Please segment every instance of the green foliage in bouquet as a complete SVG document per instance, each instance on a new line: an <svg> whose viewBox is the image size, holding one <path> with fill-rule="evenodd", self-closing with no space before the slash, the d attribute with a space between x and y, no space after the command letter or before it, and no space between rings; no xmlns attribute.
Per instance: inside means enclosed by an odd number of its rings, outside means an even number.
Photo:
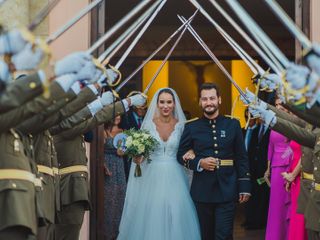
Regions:
<svg viewBox="0 0 320 240"><path fill-rule="evenodd" d="M147 130L142 130L130 129L123 132L127 135L127 137L124 145L125 149L124 153L129 157L131 157L142 156L150 162L150 154L152 153L159 143Z"/></svg>

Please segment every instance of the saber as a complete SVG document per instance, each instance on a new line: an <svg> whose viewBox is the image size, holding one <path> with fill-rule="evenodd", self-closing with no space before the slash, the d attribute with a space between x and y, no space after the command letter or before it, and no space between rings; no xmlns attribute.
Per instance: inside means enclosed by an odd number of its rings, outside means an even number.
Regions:
<svg viewBox="0 0 320 240"><path fill-rule="evenodd" d="M149 19L147 22L136 37L116 64L115 66L118 70L126 58L129 54L140 39L144 33L153 21L164 5L167 1L168 0L163 0L163 1L158 7L153 14Z"/></svg>
<svg viewBox="0 0 320 240"><path fill-rule="evenodd" d="M159 4L161 0L158 0L142 15L138 18L138 20L129 27L125 32L125 33L120 36L106 51L99 56L98 60L104 64L105 64L109 63L112 58L119 50L130 38L140 27L147 19L154 10Z"/></svg>
<svg viewBox="0 0 320 240"><path fill-rule="evenodd" d="M151 87L155 81L165 64L175 48L180 41L187 28L186 25L183 30L180 34L175 42L169 51L165 58L162 62L160 66L155 74L148 84L146 88L143 93L143 94L147 95L148 92Z"/></svg>
<svg viewBox="0 0 320 240"><path fill-rule="evenodd" d="M108 39L117 31L127 22L133 17L144 7L152 0L145 0L141 2L125 16L108 31L99 39L86 51L90 54L91 54L98 48Z"/></svg>
<svg viewBox="0 0 320 240"><path fill-rule="evenodd" d="M281 65L280 64L277 66L273 63L277 61L272 54L272 61L260 48L249 36L246 32L242 30L242 29L230 16L215 0L209 0L214 6L225 18L238 32L253 48L262 58L274 71L276 73L279 75L283 69ZM250 61L253 63L251 64L257 63L254 61Z"/></svg>
<svg viewBox="0 0 320 240"><path fill-rule="evenodd" d="M73 18L69 21L63 26L55 32L49 36L46 40L46 43L49 44L53 42L55 40L70 28L76 23L84 16L89 12L96 6L104 0L95 0L89 4L84 8Z"/></svg>
<svg viewBox="0 0 320 240"><path fill-rule="evenodd" d="M60 0L51 0L45 7L44 6L32 21L29 25L28 28L29 31L33 31L45 18L50 12L57 4Z"/></svg>
<svg viewBox="0 0 320 240"><path fill-rule="evenodd" d="M289 65L290 61L287 58L281 51L273 42L263 31L258 25L249 15L236 0L226 0L226 1L233 10L238 16L243 23L252 34L256 40L260 43L261 47L268 47L271 52L280 62L285 68Z"/></svg>
<svg viewBox="0 0 320 240"><path fill-rule="evenodd" d="M150 61L157 53L173 39L175 35L179 33L187 23L184 23L161 44L148 58L144 60L140 66L139 66L117 87L115 91L118 92L124 87L129 80L136 75L138 71L142 69L146 63ZM194 18L198 11L198 8L195 12L187 21L188 22L192 21L193 17Z"/></svg>
<svg viewBox="0 0 320 240"><path fill-rule="evenodd" d="M208 54L211 58L217 65L220 69L225 75L229 80L235 87L238 91L241 96L249 102L245 94L240 87L235 81L229 73L214 54L209 48L206 44L197 33L189 23L187 23L188 30ZM184 21L183 19L182 21Z"/></svg>
<svg viewBox="0 0 320 240"><path fill-rule="evenodd" d="M265 1L271 9L288 29L293 35L294 37L298 39L303 46L303 47L308 49L312 48L312 44L310 40L308 38L301 30L292 20L288 15L280 6L276 1L272 0L265 0Z"/></svg>
<svg viewBox="0 0 320 240"><path fill-rule="evenodd" d="M260 48L241 28L231 19L228 15L224 14L220 11L222 8L217 9L224 15L224 16L236 29L245 39L254 49L265 61L275 72L280 74L281 71L279 69ZM220 33L224 31L223 30L212 18L203 8L198 2L194 0L190 0L190 1L195 7L199 8L201 12L215 27ZM281 65L279 63L279 66L283 69ZM273 56L272 57L276 60Z"/></svg>

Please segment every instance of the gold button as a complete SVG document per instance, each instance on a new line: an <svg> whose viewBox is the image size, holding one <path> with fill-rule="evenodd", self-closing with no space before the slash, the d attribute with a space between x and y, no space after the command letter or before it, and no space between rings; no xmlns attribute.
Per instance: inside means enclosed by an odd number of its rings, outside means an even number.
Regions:
<svg viewBox="0 0 320 240"><path fill-rule="evenodd" d="M215 128L215 125L212 125L212 128Z"/></svg>
<svg viewBox="0 0 320 240"><path fill-rule="evenodd" d="M84 174L81 174L81 177L84 177Z"/></svg>
<svg viewBox="0 0 320 240"><path fill-rule="evenodd" d="M35 82L31 82L30 84L29 82L29 87L32 89L36 88L36 83Z"/></svg>
<svg viewBox="0 0 320 240"><path fill-rule="evenodd" d="M214 137L214 140L218 139L216 138L218 137Z"/></svg>
<svg viewBox="0 0 320 240"><path fill-rule="evenodd" d="M218 154L218 151L215 151L215 154Z"/></svg>
<svg viewBox="0 0 320 240"><path fill-rule="evenodd" d="M219 145L215 144L214 143L214 147L217 147Z"/></svg>
<svg viewBox="0 0 320 240"><path fill-rule="evenodd" d="M40 177L40 180L43 180L43 177Z"/></svg>
<svg viewBox="0 0 320 240"><path fill-rule="evenodd" d="M68 102L69 100L69 98L65 98L65 101Z"/></svg>
<svg viewBox="0 0 320 240"><path fill-rule="evenodd" d="M216 133L216 130L213 130L213 133Z"/></svg>
<svg viewBox="0 0 320 240"><path fill-rule="evenodd" d="M317 167L314 167L314 170L317 171Z"/></svg>
<svg viewBox="0 0 320 240"><path fill-rule="evenodd" d="M13 188L16 188L17 186L14 182L12 185Z"/></svg>

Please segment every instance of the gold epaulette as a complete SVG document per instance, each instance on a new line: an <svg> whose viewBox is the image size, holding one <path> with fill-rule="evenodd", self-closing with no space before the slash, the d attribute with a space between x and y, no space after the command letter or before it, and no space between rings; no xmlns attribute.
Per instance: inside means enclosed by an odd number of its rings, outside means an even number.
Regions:
<svg viewBox="0 0 320 240"><path fill-rule="evenodd" d="M232 119L238 119L236 120L240 121L240 118L235 116L229 115L225 115L223 116L228 117Z"/></svg>
<svg viewBox="0 0 320 240"><path fill-rule="evenodd" d="M193 118L186 121L185 123L189 123L199 119L198 117L194 118Z"/></svg>

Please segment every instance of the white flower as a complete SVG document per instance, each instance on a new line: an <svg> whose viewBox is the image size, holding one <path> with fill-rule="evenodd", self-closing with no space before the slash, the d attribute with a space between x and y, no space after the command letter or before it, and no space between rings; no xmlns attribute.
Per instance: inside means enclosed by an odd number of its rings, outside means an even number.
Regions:
<svg viewBox="0 0 320 240"><path fill-rule="evenodd" d="M127 137L125 145L128 149L132 144L132 137L130 136L128 137Z"/></svg>
<svg viewBox="0 0 320 240"><path fill-rule="evenodd" d="M135 140L132 141L132 145L136 146L137 148L139 144L139 141L135 139Z"/></svg>
<svg viewBox="0 0 320 240"><path fill-rule="evenodd" d="M144 153L145 147L144 145L140 144L138 147L138 153L140 154Z"/></svg>

